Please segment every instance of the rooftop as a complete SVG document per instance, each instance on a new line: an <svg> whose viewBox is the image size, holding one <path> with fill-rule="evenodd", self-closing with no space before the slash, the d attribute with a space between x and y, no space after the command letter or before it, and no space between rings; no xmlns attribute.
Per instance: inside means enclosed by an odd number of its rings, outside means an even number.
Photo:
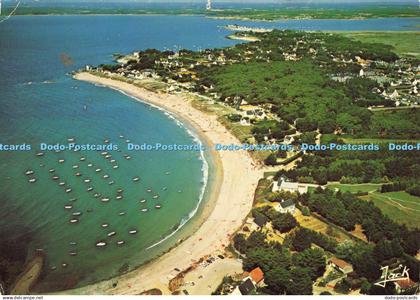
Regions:
<svg viewBox="0 0 420 300"><path fill-rule="evenodd" d="M256 267L258 268L253 269L249 274L253 281L258 284L260 282L264 279L264 274L260 267Z"/></svg>
<svg viewBox="0 0 420 300"><path fill-rule="evenodd" d="M329 262L330 262L342 269L350 267L352 267L352 265L343 260L342 260L338 258L334 257L329 260Z"/></svg>

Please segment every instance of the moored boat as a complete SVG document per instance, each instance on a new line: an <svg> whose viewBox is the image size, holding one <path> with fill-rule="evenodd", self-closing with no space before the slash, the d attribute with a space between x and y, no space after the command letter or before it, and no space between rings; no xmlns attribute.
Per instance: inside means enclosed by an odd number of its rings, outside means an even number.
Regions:
<svg viewBox="0 0 420 300"><path fill-rule="evenodd" d="M96 247L104 247L108 244L104 241L99 241L96 243Z"/></svg>

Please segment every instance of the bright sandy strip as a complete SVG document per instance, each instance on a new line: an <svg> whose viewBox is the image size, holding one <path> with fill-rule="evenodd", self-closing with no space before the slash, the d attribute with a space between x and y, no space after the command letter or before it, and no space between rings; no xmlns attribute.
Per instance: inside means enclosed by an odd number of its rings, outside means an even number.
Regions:
<svg viewBox="0 0 420 300"><path fill-rule="evenodd" d="M241 225L252 207L254 192L259 178L263 177L263 171L257 168L246 151L231 151L217 152L213 151L219 158L223 175L215 182L219 182L219 187L214 188L215 193L214 208L199 229L183 242L164 255L140 268L119 277L117 287L113 289L112 284L116 279L108 280L70 291L64 291L63 294L138 294L146 290L157 288L161 289L164 294L169 294L168 282L172 277L175 268L182 270L187 268L195 261L206 255L214 253L218 250L223 250L223 245L228 245L230 237ZM180 96L155 93L121 81L100 77L87 73L80 73L75 75L76 79L115 88L137 98L165 109L187 121L204 137L210 145L217 143L226 144L241 144L223 125L218 122L216 116L204 113L192 107L189 101ZM208 291L194 291L199 294L203 294Z"/></svg>

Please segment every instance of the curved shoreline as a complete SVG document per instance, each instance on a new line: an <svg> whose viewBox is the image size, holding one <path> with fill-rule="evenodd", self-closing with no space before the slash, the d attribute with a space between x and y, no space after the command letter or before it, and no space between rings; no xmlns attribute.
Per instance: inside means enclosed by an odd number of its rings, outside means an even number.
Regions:
<svg viewBox="0 0 420 300"><path fill-rule="evenodd" d="M262 175L262 171L255 168L251 157L244 151L235 151L217 152L213 150L211 151L220 162L222 175L217 177L218 181L211 197L215 199L214 207L199 228L183 241L171 249L166 253L147 264L119 277L76 289L60 292L64 294L139 294L143 291L158 287L165 294L169 294L168 283L173 277L174 269L185 270L204 256L222 251L229 243L231 235L240 227L252 207L254 192L259 179ZM216 143L238 143L237 139L222 125L218 122L216 116L207 114L192 107L189 102L180 96L155 93L122 81L97 76L87 73L78 73L73 78L120 90L137 99L160 107L174 114L195 128L200 137L204 137L210 147ZM111 285L117 280L118 284L115 288Z"/></svg>

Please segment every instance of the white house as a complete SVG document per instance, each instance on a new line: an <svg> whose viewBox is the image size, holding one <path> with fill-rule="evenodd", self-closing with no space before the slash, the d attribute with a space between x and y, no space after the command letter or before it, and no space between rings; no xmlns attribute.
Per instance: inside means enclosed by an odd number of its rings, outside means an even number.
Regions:
<svg viewBox="0 0 420 300"><path fill-rule="evenodd" d="M272 192L283 191L295 192L300 194L307 193L308 189L307 185L298 183L299 182L288 182L286 181L282 178L281 178L273 183Z"/></svg>
<svg viewBox="0 0 420 300"><path fill-rule="evenodd" d="M293 215L295 212L295 208L296 210L295 203L292 201L294 200L289 199L276 204L273 208L277 211L281 213L289 213Z"/></svg>

